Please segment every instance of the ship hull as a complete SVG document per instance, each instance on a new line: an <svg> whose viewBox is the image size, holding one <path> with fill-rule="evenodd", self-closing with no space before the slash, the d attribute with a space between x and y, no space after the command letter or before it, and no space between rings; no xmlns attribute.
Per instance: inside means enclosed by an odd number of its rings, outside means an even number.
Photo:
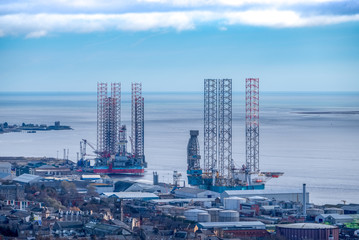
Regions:
<svg viewBox="0 0 359 240"><path fill-rule="evenodd" d="M93 172L99 174L110 174L117 175L115 174L122 175L122 174L129 175L140 175L144 174L144 168L140 167L119 168L100 167L94 167Z"/></svg>

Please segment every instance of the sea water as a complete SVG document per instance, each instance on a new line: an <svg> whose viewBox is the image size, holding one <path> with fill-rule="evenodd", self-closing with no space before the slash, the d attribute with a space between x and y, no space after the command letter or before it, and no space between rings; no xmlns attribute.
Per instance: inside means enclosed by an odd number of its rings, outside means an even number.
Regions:
<svg viewBox="0 0 359 240"><path fill-rule="evenodd" d="M263 92L260 96L260 170L265 171L279 171L285 173L281 178L270 180L265 187L275 189L301 189L302 184L306 182L310 197L310 201L317 204L346 202L359 203L359 93L269 93ZM53 131L39 131L35 133L20 132L0 134L0 156L15 156L54 157L63 158L63 149L69 149L69 159L76 161L80 140L85 139L96 145L97 108L96 93L43 93L0 93L0 122L7 122L11 124L31 123L52 125L56 121L60 121L62 125L70 125L75 130ZM150 93L144 92L145 104L145 153L148 166L144 177L135 180L151 182L153 170L158 172L160 181L171 182L174 169L181 173L184 181L186 177L186 149L190 130L200 130L199 142L203 151L203 93ZM245 105L244 93L233 93L233 158L236 166L240 167L245 161ZM130 93L122 93L122 123L130 127ZM87 147L89 154L92 148Z"/></svg>

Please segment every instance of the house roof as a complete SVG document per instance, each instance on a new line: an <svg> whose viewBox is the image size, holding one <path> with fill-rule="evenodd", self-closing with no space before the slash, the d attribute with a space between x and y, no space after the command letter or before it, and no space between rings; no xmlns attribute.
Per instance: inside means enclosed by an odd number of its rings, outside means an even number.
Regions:
<svg viewBox="0 0 359 240"><path fill-rule="evenodd" d="M24 218L31 215L28 211L19 210L15 210L10 213L14 216L21 217L19 218Z"/></svg>
<svg viewBox="0 0 359 240"><path fill-rule="evenodd" d="M0 173L0 179L8 178L12 175L10 173Z"/></svg>
<svg viewBox="0 0 359 240"><path fill-rule="evenodd" d="M82 222L76 221L71 221L65 222L57 221L56 224L62 229L80 228L84 227L83 226Z"/></svg>
<svg viewBox="0 0 359 240"><path fill-rule="evenodd" d="M30 223L25 223L21 224L18 224L18 229L21 230L32 230L33 228L32 224Z"/></svg>
<svg viewBox="0 0 359 240"><path fill-rule="evenodd" d="M94 230L105 232L111 233L118 230L122 229L122 227L115 225L111 225L107 224L97 223L90 222L85 225L85 228L88 228Z"/></svg>

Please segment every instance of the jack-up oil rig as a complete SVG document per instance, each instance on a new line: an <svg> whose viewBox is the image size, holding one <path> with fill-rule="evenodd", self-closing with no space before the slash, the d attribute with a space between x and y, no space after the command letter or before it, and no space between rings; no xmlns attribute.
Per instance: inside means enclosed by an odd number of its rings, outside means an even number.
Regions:
<svg viewBox="0 0 359 240"><path fill-rule="evenodd" d="M246 85L246 161L241 168L236 168L232 156L232 79L204 79L204 154L203 169L200 165L200 149L197 137L199 134L199 130L190 130L190 138L187 148L187 159L188 167L187 171L188 183L193 186L218 192L222 192L226 190L240 190L263 189L267 180L281 176L283 172L261 172L259 168L259 78L246 78Z"/></svg>
<svg viewBox="0 0 359 240"><path fill-rule="evenodd" d="M130 139L131 145L131 152L127 152L127 130L126 125L121 125L121 83L111 83L111 91L108 97L108 92L107 83L98 83L97 88L97 147L96 149L84 139L80 144L81 158L79 163L86 167L90 164L85 160L86 154L86 144L92 148L97 156L95 159L95 164L92 169L94 173L109 174L121 174L142 175L147 165L144 153L144 99L142 96L142 83L132 83L131 112L131 135Z"/></svg>

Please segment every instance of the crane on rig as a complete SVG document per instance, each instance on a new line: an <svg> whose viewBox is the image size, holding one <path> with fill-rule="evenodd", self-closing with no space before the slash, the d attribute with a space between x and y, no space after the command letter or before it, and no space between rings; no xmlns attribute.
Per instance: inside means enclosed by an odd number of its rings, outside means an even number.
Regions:
<svg viewBox="0 0 359 240"><path fill-rule="evenodd" d="M93 144L92 144L85 139L82 139L81 143L80 141L80 154L81 158L79 160L77 164L80 167L85 167L83 168L90 167L90 162L91 158L86 158L89 156L94 158L92 159L95 159L97 151ZM92 149L95 154L87 154L87 145Z"/></svg>

